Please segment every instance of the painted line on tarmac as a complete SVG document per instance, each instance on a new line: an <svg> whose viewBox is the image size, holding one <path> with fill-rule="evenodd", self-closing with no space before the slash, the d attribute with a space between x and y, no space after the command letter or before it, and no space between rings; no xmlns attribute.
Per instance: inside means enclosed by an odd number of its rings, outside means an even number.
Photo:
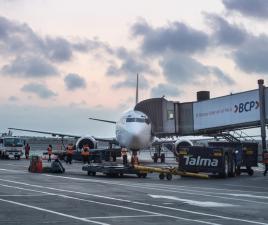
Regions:
<svg viewBox="0 0 268 225"><path fill-rule="evenodd" d="M252 224L267 225L267 223L264 223L256 221L242 219L224 216L221 216L216 214L212 214L195 211L193 211L177 208L173 208L171 207L158 205L145 203L133 202L129 200L119 199L105 196L95 195L92 194L79 192L61 189L54 188L37 185L29 184L27 183L14 181L10 180L0 179L0 180L12 183L20 184L28 186L42 188L59 191L64 192L74 193L78 193L83 195L87 195L96 197L100 197L105 199L109 199L119 201L125 201L136 204L138 203L143 205L146 204L146 206L154 207L158 208L171 210L176 211L184 212L186 213L199 215L212 217L220 219L237 221L242 222L250 223ZM183 218L174 217L170 215L162 215L164 216L172 218L183 219ZM111 204L111 206L122 207L122 206L115 205ZM150 212L146 212L152 214L156 214L158 213ZM98 202L98 204L109 204L107 203L102 203ZM190 220L192 221L201 222L198 220ZM202 221L202 223L206 223L208 222ZM191 219L188 219L184 218L184 219L189 220ZM59 177L57 176L56 176L54 177ZM86 201L91 201L89 200L88 200ZM140 210L138 209L137 209L135 210Z"/></svg>
<svg viewBox="0 0 268 225"><path fill-rule="evenodd" d="M159 217L161 216L162 218L162 215L133 215L131 216L115 216L99 217L86 217L86 219L114 219L129 218L138 218L153 217Z"/></svg>
<svg viewBox="0 0 268 225"><path fill-rule="evenodd" d="M95 221L84 218L82 218L74 216L67 214L62 213L55 211L50 210L38 207L27 204L24 204L19 202L3 199L0 198L0 201L17 205L22 206L28 208L34 209L40 211L46 212L49 213L54 214L68 218L74 219L79 221L91 223L103 225L108 225L110 224Z"/></svg>
<svg viewBox="0 0 268 225"><path fill-rule="evenodd" d="M105 181L101 181L92 179L79 178L69 177L59 176L44 174L44 176L54 177L66 179L85 181L94 183L109 184L134 188L138 188L145 189L161 191L175 193L181 193L182 190L184 194L193 195L195 195L207 197L212 197L227 200L235 200L235 201L261 204L268 205L268 202L264 202L251 200L238 198L224 196L218 195L212 195L211 192L198 191L194 190L190 190L186 191L185 189L181 188L177 188L176 190L172 190L168 188L164 187L166 188L153 187L141 184L140 185L134 184L128 184Z"/></svg>
<svg viewBox="0 0 268 225"><path fill-rule="evenodd" d="M38 197L47 196L47 194L37 194L35 195L31 194L33 195L25 194L14 194L12 195L0 195L0 197Z"/></svg>
<svg viewBox="0 0 268 225"><path fill-rule="evenodd" d="M123 183L111 181L105 181L97 179L89 178L91 179L85 178L70 177L62 176L47 174L41 174L44 176L57 177L65 179L71 179L75 180L86 181L96 183L110 184L128 186L139 185L139 183L133 183L129 182ZM177 191L178 187L180 188L192 188L208 190L212 190L229 192L236 191L236 192L249 193L266 193L268 192L254 191L240 190L236 190L224 188L215 188L207 187L193 186L179 185L177 186L173 185L173 186ZM145 186L147 185L152 186L152 185L156 186L160 186L169 187L172 185L167 185L148 183L140 183L140 185L141 187L145 185Z"/></svg>
<svg viewBox="0 0 268 225"><path fill-rule="evenodd" d="M78 198L70 196L59 194L52 193L40 191L32 189L25 188L14 186L7 185L3 184L0 184L0 186L23 190L36 192L45 193L49 195L52 195L65 198L77 200L81 201L86 202L103 205L129 210L134 211L140 212L147 213L150 215L155 215L164 217L177 219L185 221L197 222L199 223L213 225L221 225L221 224L203 221L204 220L192 219L182 217L174 216L166 214L159 213L146 210L143 210L131 207L124 206L101 202L94 201L86 199ZM105 223L99 223L99 224L108 225ZM94 221L93 222L97 223L99 222ZM1 198L0 200L1 202Z"/></svg>
<svg viewBox="0 0 268 225"><path fill-rule="evenodd" d="M0 168L0 171L5 171L19 173L29 173L27 172L18 170L6 169Z"/></svg>
<svg viewBox="0 0 268 225"><path fill-rule="evenodd" d="M268 188L266 187L262 187L250 185L242 185L228 184L223 184L224 186L239 187L254 188L264 189L264 190L268 191ZM268 193L266 192L255 192L258 193Z"/></svg>

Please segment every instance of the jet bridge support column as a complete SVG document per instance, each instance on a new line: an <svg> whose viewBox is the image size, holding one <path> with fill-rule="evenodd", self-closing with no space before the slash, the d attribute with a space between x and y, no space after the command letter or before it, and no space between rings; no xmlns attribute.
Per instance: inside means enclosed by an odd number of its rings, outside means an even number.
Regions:
<svg viewBox="0 0 268 225"><path fill-rule="evenodd" d="M260 121L261 129L262 147L263 151L265 151L267 150L266 143L266 129L265 125L266 123L265 102L265 90L264 81L265 80L261 79L259 81L258 79L259 90L259 94L260 112Z"/></svg>

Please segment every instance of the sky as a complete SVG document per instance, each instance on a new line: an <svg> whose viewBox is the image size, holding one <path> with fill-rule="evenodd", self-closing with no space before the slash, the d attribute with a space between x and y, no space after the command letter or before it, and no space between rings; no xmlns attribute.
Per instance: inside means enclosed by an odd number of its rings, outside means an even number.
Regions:
<svg viewBox="0 0 268 225"><path fill-rule="evenodd" d="M136 74L140 73L140 100L166 95L166 99L182 102L195 101L197 91L208 90L212 98L233 93L256 89L258 79L266 79L268 72L268 2L261 0L168 0L138 0L134 1L116 0L111 1L75 0L0 0L0 132L6 132L8 127L14 127L83 135L88 134L100 137L114 137L114 125L88 120L88 116L111 120L118 120L123 112L134 107Z"/></svg>

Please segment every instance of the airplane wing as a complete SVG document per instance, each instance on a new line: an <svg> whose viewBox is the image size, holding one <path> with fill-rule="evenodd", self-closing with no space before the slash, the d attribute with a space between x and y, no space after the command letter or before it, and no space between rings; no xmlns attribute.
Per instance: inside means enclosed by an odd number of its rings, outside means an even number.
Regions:
<svg viewBox="0 0 268 225"><path fill-rule="evenodd" d="M115 124L116 124L116 121L105 120L101 119L93 118L88 118L88 119L97 121L102 122L110 123Z"/></svg>
<svg viewBox="0 0 268 225"><path fill-rule="evenodd" d="M70 137L79 138L82 136L80 135L66 134L54 132L41 131L37 130L26 129L16 128L8 128L9 130L13 130L22 131L36 133L45 134L52 135L54 137L58 136L59 137Z"/></svg>
<svg viewBox="0 0 268 225"><path fill-rule="evenodd" d="M56 137L57 136L62 138L67 137L79 138L83 136L81 135L67 134L63 133L53 132L44 131L36 130L27 129L15 128L7 128L10 130L24 131L27 132L37 133L51 135L54 137ZM104 138L92 137L96 140L99 141L108 142L112 144L118 144L117 140L114 138Z"/></svg>

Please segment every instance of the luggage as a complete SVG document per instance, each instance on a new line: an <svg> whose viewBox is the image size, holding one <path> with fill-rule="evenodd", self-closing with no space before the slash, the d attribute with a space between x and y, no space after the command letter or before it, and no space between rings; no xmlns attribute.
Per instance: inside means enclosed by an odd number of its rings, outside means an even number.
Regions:
<svg viewBox="0 0 268 225"><path fill-rule="evenodd" d="M29 172L38 173L42 173L43 168L42 164L42 160L41 157L37 156L31 156L30 163L30 165L28 169Z"/></svg>
<svg viewBox="0 0 268 225"><path fill-rule="evenodd" d="M51 172L54 173L64 173L65 171L65 169L62 164L57 158L56 160L51 163Z"/></svg>

